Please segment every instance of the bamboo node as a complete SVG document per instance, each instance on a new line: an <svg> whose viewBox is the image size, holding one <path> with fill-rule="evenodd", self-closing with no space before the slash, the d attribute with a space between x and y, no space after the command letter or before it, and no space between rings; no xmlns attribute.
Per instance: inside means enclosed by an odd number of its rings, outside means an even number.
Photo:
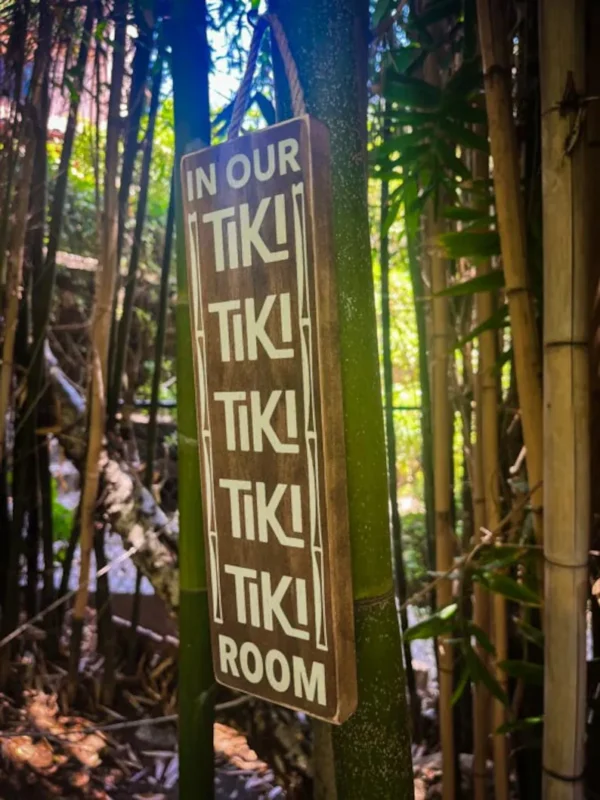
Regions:
<svg viewBox="0 0 600 800"><path fill-rule="evenodd" d="M568 783L574 783L581 782L584 777L584 771L583 771L576 775L572 776L564 775L560 773L550 769L543 765L542 768L544 773L550 777L557 780Z"/></svg>

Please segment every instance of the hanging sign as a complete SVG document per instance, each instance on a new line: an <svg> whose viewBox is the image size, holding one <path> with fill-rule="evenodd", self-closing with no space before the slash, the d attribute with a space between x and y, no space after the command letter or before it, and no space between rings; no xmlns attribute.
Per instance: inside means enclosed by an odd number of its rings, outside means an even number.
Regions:
<svg viewBox="0 0 600 800"><path fill-rule="evenodd" d="M329 136L325 126L306 115L183 157L182 184L196 389L196 398L214 669L217 682L335 723L343 722L356 708L356 680L342 401L332 238Z"/></svg>

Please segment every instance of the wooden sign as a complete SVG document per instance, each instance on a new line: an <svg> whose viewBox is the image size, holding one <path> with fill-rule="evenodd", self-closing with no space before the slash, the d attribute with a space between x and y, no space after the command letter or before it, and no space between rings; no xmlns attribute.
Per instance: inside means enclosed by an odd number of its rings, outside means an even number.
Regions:
<svg viewBox="0 0 600 800"><path fill-rule="evenodd" d="M332 722L341 723L356 708L356 680L342 401L332 246L329 135L324 126L307 115L184 157L181 167L195 375L214 669L217 682Z"/></svg>

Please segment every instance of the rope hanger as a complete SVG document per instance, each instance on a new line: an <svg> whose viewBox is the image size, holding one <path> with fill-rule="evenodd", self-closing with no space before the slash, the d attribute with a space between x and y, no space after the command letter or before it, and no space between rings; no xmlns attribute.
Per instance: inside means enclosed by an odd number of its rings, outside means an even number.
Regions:
<svg viewBox="0 0 600 800"><path fill-rule="evenodd" d="M279 19L275 14L266 14L259 17L253 32L246 68L234 102L228 133L228 140L232 140L239 135L243 119L248 106L251 88L261 43L266 30L270 26L282 59L286 76L290 91L293 116L301 116L307 113L304 96L295 61L289 48L287 37Z"/></svg>

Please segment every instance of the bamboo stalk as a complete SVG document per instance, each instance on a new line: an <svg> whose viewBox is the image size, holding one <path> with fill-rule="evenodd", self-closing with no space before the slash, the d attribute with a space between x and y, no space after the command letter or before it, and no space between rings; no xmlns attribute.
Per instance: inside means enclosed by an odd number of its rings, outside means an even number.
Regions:
<svg viewBox="0 0 600 800"><path fill-rule="evenodd" d="M584 746L586 722L586 614L590 512L589 449L589 373L588 238L590 221L586 192L586 141L572 137L584 107L561 110L560 103L570 89L579 97L586 96L585 41L585 1L579 0L566 4L552 0L542 0L540 7L540 50L544 256L544 421L545 441L544 502L547 510L544 549L545 600L544 609L545 654L543 777L544 800L580 800L584 795Z"/></svg>
<svg viewBox="0 0 600 800"><path fill-rule="evenodd" d="M408 614L404 605L407 597L406 580L402 548L402 525L398 505L396 454L396 436L394 420L393 366L391 348L391 316L389 286L389 238L384 226L388 211L389 185L387 180L382 180L380 202L380 248L382 349L384 396L384 416L385 422L388 486L391 520L391 536L392 566L395 580L396 592L401 604L400 618L402 633L408 629ZM420 733L420 701L417 692L410 643L403 638L404 657L407 683L410 701L413 736L418 740Z"/></svg>
<svg viewBox="0 0 600 800"><path fill-rule="evenodd" d="M411 766L409 726L397 615L395 606L390 554L385 449L368 222L366 165L367 57L369 3L365 0L304 0L281 0L270 4L285 30L296 63L308 110L331 128L334 247L336 262L350 530L355 606L355 632L359 701L355 715L332 731L337 793L344 800L361 800L374 796L373 775L377 775L377 797L404 800L414 797L414 786ZM274 54L278 108L286 115L292 114L280 56Z"/></svg>
<svg viewBox="0 0 600 800"><path fill-rule="evenodd" d="M123 311L118 327L113 369L108 398L108 410L109 424L113 423L116 416L124 373L132 317L133 317L134 300L146 214L153 146L154 132L163 77L162 54L157 55L158 62L154 66L150 106L144 144L134 236L125 288Z"/></svg>
<svg viewBox="0 0 600 800"><path fill-rule="evenodd" d="M451 568L454 558L454 534L452 522L452 489L453 485L452 462L453 416L449 391L449 358L451 346L450 310L448 298L440 295L447 286L447 262L440 252L438 241L445 228L439 215L434 197L427 204L424 223L426 232L427 254L431 286L432 388L432 409L436 571L442 573ZM437 641L439 680L439 705L440 737L442 752L442 800L454 800L457 781L452 700L454 677L454 658L449 636L440 636ZM436 585L436 607L440 610L452 602L452 581L448 577ZM442 80L435 55L429 55L424 64L424 78L433 85L439 85Z"/></svg>
<svg viewBox="0 0 600 800"><path fill-rule="evenodd" d="M485 93L493 168L494 189L506 290L514 345L514 357L524 438L527 449L527 465L529 486L538 486L532 497L532 509L534 516L534 531L539 544L543 539L543 515L542 368L534 305L526 259L526 220L520 185L519 153L513 116L509 51L509 36L505 16L508 7L504 0L477 0L479 35L484 71Z"/></svg>
<svg viewBox="0 0 600 800"><path fill-rule="evenodd" d="M426 293L418 257L420 229L418 212L410 212L411 203L417 196L417 185L408 186L405 181L405 210L404 219L406 231L407 253L417 328L419 372L419 381L421 392L421 408L420 421L422 441L422 462L428 561L428 567L432 572L435 568L434 501L433 478L433 440L431 410L431 392L428 356L428 338L426 314Z"/></svg>
<svg viewBox="0 0 600 800"><path fill-rule="evenodd" d="M498 419L498 398L499 388L496 368L498 352L496 331L488 330L481 333L479 340L480 363L479 374L481 393L481 440L482 480L485 502L485 527L489 530L496 530L501 518L499 434ZM508 654L506 601L499 593L494 593L491 600L487 591L479 585L476 590L476 622L488 633L490 628L490 609L492 615L493 639L496 651L496 663L505 660ZM497 798L508 798L508 752L506 736L495 734L496 730L507 721L505 706L495 698L492 703L492 723L495 791ZM478 292L477 297L477 320L479 325L492 317L495 309L495 300L492 292ZM473 160L473 178L484 182L489 177L488 156L477 151ZM506 673L494 666L495 677L505 691L507 687ZM478 264L478 276L490 275L491 265L487 259Z"/></svg>
<svg viewBox="0 0 600 800"><path fill-rule="evenodd" d="M113 12L114 20L113 57L109 103L105 163L103 234L101 259L96 276L94 311L91 334L89 435L85 466L85 475L81 501L80 544L81 550L80 587L76 597L73 611L69 677L71 695L76 690L82 630L88 597L88 580L94 537L95 513L99 481L99 461L105 427L108 349L112 307L117 271L117 246L118 200L117 181L120 107L125 61L127 0L115 0Z"/></svg>
<svg viewBox="0 0 600 800"><path fill-rule="evenodd" d="M176 156L175 191L177 278L178 297L176 311L177 349L179 510L180 516L179 558L180 570L180 632L181 642L179 662L179 717L180 799L185 800L214 796L213 724L214 682L212 667L206 567L201 505L199 456L189 306L179 163L187 149L209 145L211 135L208 82L210 53L207 38L207 10L205 0L173 0L171 26L172 60L171 66L174 90Z"/></svg>
<svg viewBox="0 0 600 800"><path fill-rule="evenodd" d="M437 241L443 230L443 224L437 216L435 208L430 202L426 216L426 233L429 247L432 299L432 397L436 566L437 573L447 571L452 565L454 557L454 547L451 517L451 490L452 482L449 452L452 434L452 416L449 395L449 377L450 323L448 298L439 295L447 286L447 264L437 248ZM456 779L452 704L454 664L453 649L448 636L440 636L437 641L439 670L439 703L440 735L442 750L443 800L454 800ZM449 577L436 584L436 606L439 610L452 603L452 582Z"/></svg>
<svg viewBox="0 0 600 800"><path fill-rule="evenodd" d="M490 693L482 683L473 685L473 800L487 800L487 763L490 722L489 715ZM481 529L486 526L486 509L483 479L482 436L482 377L480 369L473 377L475 406L476 410L475 429L475 436L472 448L474 535L475 542L481 541ZM479 581L474 583L473 622L489 635L489 596ZM475 650L486 666L487 654L478 643Z"/></svg>
<svg viewBox="0 0 600 800"><path fill-rule="evenodd" d="M13 365L15 341L19 312L19 297L22 279L24 250L36 144L35 127L35 114L40 105L44 79L49 60L53 19L47 0L40 3L39 16L39 34L33 70L31 98L25 113L23 136L24 154L21 160L20 170L15 192L14 219L8 239L7 270L6 279L4 329L4 338L0 371L0 461L4 457L6 420L13 376Z"/></svg>

